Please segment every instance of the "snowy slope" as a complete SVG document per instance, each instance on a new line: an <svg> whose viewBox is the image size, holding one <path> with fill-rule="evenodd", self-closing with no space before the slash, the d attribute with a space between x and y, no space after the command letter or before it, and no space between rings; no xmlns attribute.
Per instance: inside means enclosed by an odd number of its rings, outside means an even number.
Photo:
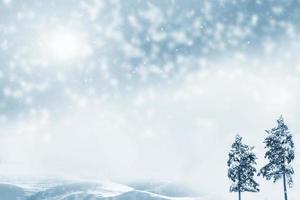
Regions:
<svg viewBox="0 0 300 200"><path fill-rule="evenodd" d="M7 200L21 200L25 199L25 191L21 188L17 186L8 184L0 184L0 199Z"/></svg>
<svg viewBox="0 0 300 200"><path fill-rule="evenodd" d="M189 188L182 185L176 184L172 182L168 181L140 181L138 182L134 182L129 184L129 185L137 190L152 192L152 193L159 194L172 197L182 197L199 196L199 194Z"/></svg>
<svg viewBox="0 0 300 200"><path fill-rule="evenodd" d="M112 198L103 198L100 200L204 200L204 199L196 197L171 197L157 194L145 191L134 190L117 196L116 196Z"/></svg>
<svg viewBox="0 0 300 200"><path fill-rule="evenodd" d="M162 187L160 187L159 192L155 193L153 182L150 184L152 192L144 186L149 184L143 184L144 189L131 187L121 184L105 181L101 182L89 181L57 181L53 180L41 181L7 181L7 180L0 184L0 198L6 200L202 200L204 199L193 197L184 197L181 195L177 196L173 194L168 190L164 191ZM171 189L175 191L175 187ZM169 193L171 195L164 195Z"/></svg>

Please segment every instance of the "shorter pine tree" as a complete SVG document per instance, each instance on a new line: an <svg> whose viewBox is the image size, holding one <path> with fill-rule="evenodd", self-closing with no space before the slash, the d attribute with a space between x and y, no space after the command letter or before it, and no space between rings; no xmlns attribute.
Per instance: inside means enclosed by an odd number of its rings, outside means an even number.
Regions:
<svg viewBox="0 0 300 200"><path fill-rule="evenodd" d="M253 152L254 147L251 147L247 145L242 143L242 136L237 135L229 153L229 158L227 163L228 167L228 176L232 183L230 187L230 192L238 192L239 200L241 200L241 192L259 192L259 185L254 179L256 172L256 167L255 169L256 161L256 156Z"/></svg>

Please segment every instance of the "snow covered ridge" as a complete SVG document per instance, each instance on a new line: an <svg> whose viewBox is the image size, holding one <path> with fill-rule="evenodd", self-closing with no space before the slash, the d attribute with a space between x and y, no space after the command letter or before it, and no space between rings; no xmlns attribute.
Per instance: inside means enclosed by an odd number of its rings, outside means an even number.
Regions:
<svg viewBox="0 0 300 200"><path fill-rule="evenodd" d="M8 180L2 179L4 180L0 180L0 198L4 200L204 200L203 198L197 197L185 197L181 195L177 196L171 195L168 196L164 194L169 192L161 190L157 194L144 188L146 190L137 189L129 186L108 181L61 181L53 180L31 181L16 181ZM156 186L159 188L164 188L161 186Z"/></svg>

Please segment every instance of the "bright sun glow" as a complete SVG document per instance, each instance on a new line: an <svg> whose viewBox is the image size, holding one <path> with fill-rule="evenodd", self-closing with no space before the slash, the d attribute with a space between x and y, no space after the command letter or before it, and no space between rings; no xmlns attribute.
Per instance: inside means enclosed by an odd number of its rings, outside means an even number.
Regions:
<svg viewBox="0 0 300 200"><path fill-rule="evenodd" d="M45 56L48 60L63 61L72 61L77 60L86 56L88 52L88 45L84 36L81 32L69 29L64 28L60 28L49 31L42 34L39 42L42 54L43 53L44 58Z"/></svg>

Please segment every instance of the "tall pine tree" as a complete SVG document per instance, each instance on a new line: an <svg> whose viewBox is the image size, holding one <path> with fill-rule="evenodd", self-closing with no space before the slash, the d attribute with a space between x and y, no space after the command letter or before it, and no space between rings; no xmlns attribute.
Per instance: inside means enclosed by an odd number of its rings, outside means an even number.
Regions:
<svg viewBox="0 0 300 200"><path fill-rule="evenodd" d="M273 180L274 183L281 178L283 178L284 196L285 200L288 200L287 193L286 181L291 188L293 183L292 177L294 170L290 164L294 158L294 144L292 139L292 135L289 130L287 125L285 124L282 116L281 115L277 122L277 126L269 130L266 130L267 136L264 141L266 150L265 156L270 162L262 168L259 173L268 180L274 179Z"/></svg>
<svg viewBox="0 0 300 200"><path fill-rule="evenodd" d="M238 192L239 200L241 200L241 192L259 192L259 185L254 179L256 172L256 167L255 169L256 161L256 156L253 152L254 147L251 147L247 145L242 143L242 136L237 135L229 153L229 158L227 163L228 167L228 176L232 183L230 187L230 192Z"/></svg>

